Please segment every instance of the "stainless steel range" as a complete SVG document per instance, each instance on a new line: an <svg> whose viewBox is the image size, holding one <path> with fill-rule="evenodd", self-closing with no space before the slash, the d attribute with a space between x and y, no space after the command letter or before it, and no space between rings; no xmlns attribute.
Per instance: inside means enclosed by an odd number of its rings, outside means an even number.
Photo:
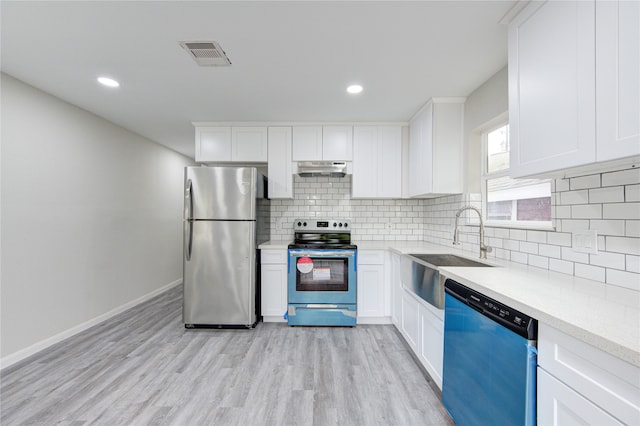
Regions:
<svg viewBox="0 0 640 426"><path fill-rule="evenodd" d="M296 219L294 223L294 242L289 245L288 294L288 309L287 313L289 325L316 326L356 326L356 274L357 246L351 243L351 225L348 220L334 219Z"/></svg>

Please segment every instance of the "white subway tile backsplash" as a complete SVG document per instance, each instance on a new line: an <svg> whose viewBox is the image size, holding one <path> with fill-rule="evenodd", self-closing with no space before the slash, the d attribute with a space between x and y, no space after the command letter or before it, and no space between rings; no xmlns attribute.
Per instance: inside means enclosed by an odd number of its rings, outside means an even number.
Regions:
<svg viewBox="0 0 640 426"><path fill-rule="evenodd" d="M554 271L603 281L612 294L638 294L639 286L633 285L633 280L640 277L640 169L630 169L554 181L555 192L552 196L555 231L513 229L505 227L486 227L486 242L495 249L490 256ZM366 199L351 199L351 178L300 178L296 176L294 180L294 200L272 200L272 238L284 239L293 237L292 222L297 217L343 217L352 220L354 240L372 241L391 240L426 241L451 246L456 210L465 205L481 206L480 194L463 194L425 200L413 199L390 200ZM462 248L476 256L479 250L478 221L473 213L465 212L461 225ZM598 232L598 254L591 255L572 251L571 233L589 229Z"/></svg>
<svg viewBox="0 0 640 426"><path fill-rule="evenodd" d="M539 256L531 254L528 257L528 264L532 266L539 267L537 268L549 269L549 258L547 257Z"/></svg>
<svg viewBox="0 0 640 426"><path fill-rule="evenodd" d="M596 230L599 235L604 235L625 236L625 220L591 220L590 222L589 229Z"/></svg>
<svg viewBox="0 0 640 426"><path fill-rule="evenodd" d="M547 240L548 244L569 247L572 245L572 234L564 232L549 232L547 236Z"/></svg>
<svg viewBox="0 0 640 426"><path fill-rule="evenodd" d="M575 265L574 273L576 276L593 280L598 281L604 282L606 276L605 272L605 268L589 265L577 263Z"/></svg>
<svg viewBox="0 0 640 426"><path fill-rule="evenodd" d="M589 263L589 254L574 251L572 248L566 247L561 247L561 256L563 260L565 260L587 264Z"/></svg>
<svg viewBox="0 0 640 426"><path fill-rule="evenodd" d="M571 205L571 214L573 219L602 219L602 210L603 206L600 204L588 204L584 205Z"/></svg>
<svg viewBox="0 0 640 426"><path fill-rule="evenodd" d="M588 195L588 190L580 190L576 191L569 191L560 193L560 203L563 205L584 204L588 204L589 200Z"/></svg>
<svg viewBox="0 0 640 426"><path fill-rule="evenodd" d="M630 202L636 202L640 201L640 184L636 184L638 185L627 185L625 188L625 200L623 201Z"/></svg>
<svg viewBox="0 0 640 426"><path fill-rule="evenodd" d="M509 238L515 240L527 241L527 232L526 230L516 229L511 229L509 234Z"/></svg>
<svg viewBox="0 0 640 426"><path fill-rule="evenodd" d="M640 220L626 220L625 223L625 236L630 237L640 237Z"/></svg>
<svg viewBox="0 0 640 426"><path fill-rule="evenodd" d="M511 254L511 261L514 262L525 264L527 264L528 260L528 255L524 253L520 252L512 251Z"/></svg>
<svg viewBox="0 0 640 426"><path fill-rule="evenodd" d="M640 275L636 273L629 272L612 269L606 269L606 283L615 285L627 288L636 291L640 291Z"/></svg>
<svg viewBox="0 0 640 426"><path fill-rule="evenodd" d="M639 273L640 273L640 256L628 255L626 255L626 270L630 272Z"/></svg>
<svg viewBox="0 0 640 426"><path fill-rule="evenodd" d="M539 244L538 249L539 255L547 257L560 259L561 257L561 250L560 246L545 244Z"/></svg>
<svg viewBox="0 0 640 426"><path fill-rule="evenodd" d="M640 238L617 237L611 236L607 236L605 239L605 250L608 252L623 253L627 254L640 255Z"/></svg>
<svg viewBox="0 0 640 426"><path fill-rule="evenodd" d="M553 271L573 275L574 273L574 263L570 261L561 260L557 259L549 259L549 269Z"/></svg>
<svg viewBox="0 0 640 426"><path fill-rule="evenodd" d="M588 262L592 265L623 270L625 269L625 256L624 254L604 252L605 251L600 251L596 254L590 254L589 257L590 261Z"/></svg>
<svg viewBox="0 0 640 426"><path fill-rule="evenodd" d="M604 173L602 175L602 187L608 186L627 185L636 184L640 183L640 168L634 168L620 171Z"/></svg>
<svg viewBox="0 0 640 426"><path fill-rule="evenodd" d="M570 179L557 179L554 181L555 185L555 191L558 192L569 191L570 189Z"/></svg>
<svg viewBox="0 0 640 426"><path fill-rule="evenodd" d="M631 219L640 220L640 202L628 202L626 203L603 204L603 219Z"/></svg>
<svg viewBox="0 0 640 426"><path fill-rule="evenodd" d="M593 174L595 175L590 175L572 178L570 180L570 190L577 190L591 188L599 187L601 183L601 179L600 174Z"/></svg>
<svg viewBox="0 0 640 426"><path fill-rule="evenodd" d="M580 220L576 219L564 219L560 221L561 223L562 232L571 232L581 231L589 229L589 220L584 219Z"/></svg>
<svg viewBox="0 0 640 426"><path fill-rule="evenodd" d="M523 241L524 242L520 242L520 251L531 254L538 254L538 244L536 243L525 242Z"/></svg>
<svg viewBox="0 0 640 426"><path fill-rule="evenodd" d="M542 243L546 243L547 241L547 232L545 231L527 231L527 241L532 242Z"/></svg>
<svg viewBox="0 0 640 426"><path fill-rule="evenodd" d="M617 186L615 187L610 187L589 189L589 203L608 203L625 202L625 190L623 186Z"/></svg>

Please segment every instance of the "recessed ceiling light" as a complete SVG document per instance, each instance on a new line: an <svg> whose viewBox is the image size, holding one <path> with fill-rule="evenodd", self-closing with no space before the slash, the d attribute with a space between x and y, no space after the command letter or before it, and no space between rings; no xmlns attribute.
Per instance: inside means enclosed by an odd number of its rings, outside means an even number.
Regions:
<svg viewBox="0 0 640 426"><path fill-rule="evenodd" d="M113 79L106 77L98 77L97 80L100 83L105 86L115 88L115 87L119 87L119 82Z"/></svg>
<svg viewBox="0 0 640 426"><path fill-rule="evenodd" d="M354 84L347 87L347 92L351 94L357 94L361 92L362 92L363 88L362 86L357 84Z"/></svg>

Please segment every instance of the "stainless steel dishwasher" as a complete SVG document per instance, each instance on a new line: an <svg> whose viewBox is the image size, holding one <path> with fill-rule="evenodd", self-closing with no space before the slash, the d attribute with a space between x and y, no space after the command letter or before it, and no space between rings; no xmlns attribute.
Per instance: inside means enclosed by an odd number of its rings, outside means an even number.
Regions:
<svg viewBox="0 0 640 426"><path fill-rule="evenodd" d="M445 320L442 401L457 426L476 425L536 425L536 412L537 320L473 290L448 278L445 282Z"/></svg>

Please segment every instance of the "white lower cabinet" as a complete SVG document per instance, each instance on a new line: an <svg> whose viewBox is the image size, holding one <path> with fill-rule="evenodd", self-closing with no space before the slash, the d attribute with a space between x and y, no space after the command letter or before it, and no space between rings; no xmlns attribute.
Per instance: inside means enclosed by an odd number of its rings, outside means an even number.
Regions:
<svg viewBox="0 0 640 426"><path fill-rule="evenodd" d="M538 364L537 395L538 425L614 425L619 424L640 425L640 368L626 362L543 323L539 323L538 342Z"/></svg>
<svg viewBox="0 0 640 426"><path fill-rule="evenodd" d="M403 289L400 266L400 255L396 253L391 253L390 257L391 261L390 286L391 306L391 319L393 324L400 330L401 324L402 300L402 293Z"/></svg>
<svg viewBox="0 0 640 426"><path fill-rule="evenodd" d="M261 249L261 312L264 322L285 322L284 317L287 307L287 259L288 253L286 249Z"/></svg>
<svg viewBox="0 0 640 426"><path fill-rule="evenodd" d="M440 389L442 388L443 351L444 335L444 312L427 304L420 303L420 316L421 338L419 356L421 362Z"/></svg>
<svg viewBox="0 0 640 426"><path fill-rule="evenodd" d="M537 373L537 385L538 389L537 396L538 416L537 421L540 426L555 425L561 426L568 425L623 425L602 409L548 373L538 366Z"/></svg>
<svg viewBox="0 0 640 426"><path fill-rule="evenodd" d="M384 250L358 250L357 255L357 313L358 323L389 323L386 305L385 289L386 284L385 275L385 254Z"/></svg>
<svg viewBox="0 0 640 426"><path fill-rule="evenodd" d="M401 331L405 339L413 351L418 355L419 349L419 345L421 337L420 324L420 306L414 295L408 290L404 289L402 293L402 312Z"/></svg>

